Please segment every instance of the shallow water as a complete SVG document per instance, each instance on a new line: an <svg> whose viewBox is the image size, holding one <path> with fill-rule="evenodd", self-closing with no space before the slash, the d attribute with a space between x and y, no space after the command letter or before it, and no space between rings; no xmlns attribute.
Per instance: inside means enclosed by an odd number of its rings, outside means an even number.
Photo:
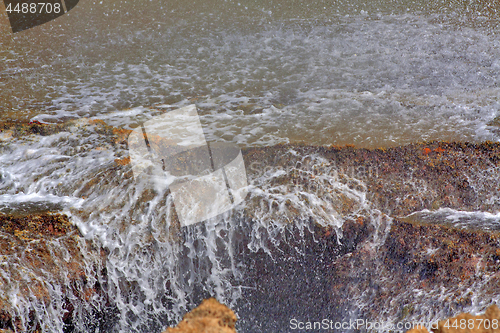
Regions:
<svg viewBox="0 0 500 333"><path fill-rule="evenodd" d="M500 230L500 213L493 214L489 212L477 211L472 212L456 210L448 208L441 208L435 211L425 210L413 213L404 218L413 221L418 221L426 223L433 223L443 225L453 226L465 229L482 230L491 230L496 231Z"/></svg>
<svg viewBox="0 0 500 333"><path fill-rule="evenodd" d="M368 4L354 1L336 2L318 1L292 5L271 1L150 2L143 4L124 1L88 1L80 4L68 14L50 23L14 35L10 33L5 16L0 26L0 82L3 86L0 93L1 120L24 117L50 122L71 118L86 117L108 118L111 123L131 123L154 114L150 107L156 105L182 106L194 102L202 111L207 134L246 146L263 146L283 142L301 142L324 145L348 143L366 147L391 146L425 140L449 140L478 141L499 139L487 123L498 114L500 41L498 31L497 5L486 2L409 2L375 1ZM113 117L110 113L130 109Z"/></svg>

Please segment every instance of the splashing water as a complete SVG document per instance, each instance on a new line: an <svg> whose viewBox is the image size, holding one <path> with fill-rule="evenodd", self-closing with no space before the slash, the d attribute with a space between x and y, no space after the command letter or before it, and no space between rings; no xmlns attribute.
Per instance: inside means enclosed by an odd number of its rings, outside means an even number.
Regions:
<svg viewBox="0 0 500 333"><path fill-rule="evenodd" d="M69 237L45 241L53 258L65 258L38 269L27 260L40 241L32 241L22 249L13 237L0 232L1 239L20 251L2 259L0 270L0 303L9 304L24 328L37 321L46 332L69 330L65 317L71 303L74 331L123 331L152 332L175 322L204 297L213 296L247 316L241 301L255 286L247 284L248 261L263 252L279 264L279 254L293 261L290 252L306 257L305 244L322 244L314 232L316 226L336 232L336 243L346 243L340 229L346 221L365 216L374 229L363 249L373 255L386 240L391 221L366 196L367 184L343 171L318 153L297 149L282 150L275 160L265 164L256 157L246 160L250 187L246 201L231 211L200 224L181 228L170 192L144 177L136 181L126 160L129 151L97 119L128 130L168 110L196 103L207 140L234 143L246 148L291 143L315 145L350 144L367 147L392 146L427 140L498 141L500 131L493 125L500 109L498 84L500 51L496 3L481 1L339 1L310 1L289 6L279 1L207 1L200 3L155 1L148 5L116 1L82 1L68 16L13 37L0 16L0 95L1 120L31 119L55 123L86 116L95 120L78 119L56 134L15 136L8 132L0 133L0 212L16 215L58 210L70 216L84 237L76 241ZM441 224L497 229L498 219L498 168L471 169L466 178L477 197L476 212L439 210L419 213L418 218ZM396 179L383 185L389 188L400 182L417 194L418 200L434 200L438 192L422 179ZM351 306L337 313L352 319L370 304L372 293L363 291L353 295ZM465 295L471 290L454 289L442 296L438 291L425 295L421 288L411 295L422 296L426 305L455 292ZM69 277L68 258L79 256L84 279ZM360 270L384 277L380 260L360 265ZM394 303L405 303L408 293L394 296ZM477 296L469 308L477 310L483 301ZM473 285L479 291L486 280ZM445 314L437 311L428 318ZM96 255L102 247L106 255Z"/></svg>
<svg viewBox="0 0 500 333"><path fill-rule="evenodd" d="M317 154L301 155L292 149L282 156L288 163L284 165L268 165L263 173L255 162L249 166L249 194L245 202L233 210L204 222L181 228L168 189L154 186L151 179L143 178L134 179L130 164L120 167L115 160L126 155L126 147L113 141L100 122L81 120L71 123L61 132L46 136L32 135L10 139L2 144L3 153L0 159L2 177L0 203L0 210L16 213L34 205L43 211L58 208L70 216L84 237L78 246L83 255L86 276L97 281L105 290L108 298L96 297L89 299L86 305L73 297L72 301L80 307L76 312L83 316L85 311L112 306L116 308L117 325L113 329L142 332L174 322L203 296L212 295L231 306L236 306L245 285L241 282L246 269L241 260L242 243L253 253L263 250L271 255L287 240L284 236L289 225L295 225L303 234L305 230L311 231L314 224L333 228L338 234L338 243L342 241L341 227L345 219L375 211L365 197L366 188L362 182L337 171L336 167ZM48 297L53 308L33 307L32 295L16 302L16 282L10 281L9 290L2 289L2 297L15 307L15 313L29 322L28 312L33 311L38 319L57 330L65 325L62 321L64 293L50 288ZM100 264L91 251L99 246L107 250L105 263ZM53 277L42 282L46 286L70 285L70 281ZM55 255L65 250L56 239L51 247ZM82 320L75 323L77 330L89 329L89 321ZM103 264L106 269L105 277L99 272ZM21 268L29 271L29 267L18 262ZM19 279L29 281L28 276ZM89 249L86 243L93 244Z"/></svg>

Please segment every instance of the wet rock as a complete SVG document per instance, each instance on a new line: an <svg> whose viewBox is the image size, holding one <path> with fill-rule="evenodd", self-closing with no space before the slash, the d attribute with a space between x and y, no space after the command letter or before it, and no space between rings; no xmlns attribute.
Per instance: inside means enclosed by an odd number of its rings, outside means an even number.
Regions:
<svg viewBox="0 0 500 333"><path fill-rule="evenodd" d="M9 329L0 329L0 333L13 333L13 331Z"/></svg>
<svg viewBox="0 0 500 333"><path fill-rule="evenodd" d="M487 123L488 126L500 127L500 116L495 117L494 119Z"/></svg>
<svg viewBox="0 0 500 333"><path fill-rule="evenodd" d="M38 121L28 121L6 122L0 123L0 141L7 141L13 138L19 138L34 135L46 136L63 132L72 132L79 128L84 128L89 132L97 133L106 137L108 142L113 145L122 144L126 144L126 139L131 131L125 129L117 128L107 125L104 121L96 119L81 118L76 120L72 120L60 123L42 123Z"/></svg>
<svg viewBox="0 0 500 333"><path fill-rule="evenodd" d="M446 207L464 210L484 210L494 212L500 210L500 202L487 200L487 196L500 191L487 177L496 177L497 173L489 175L500 166L500 143L485 142L480 144L453 142L426 142L399 147L374 149L355 148L351 146L312 147L304 146L280 145L272 147L244 149L245 161L249 166L254 161L259 161L259 167L278 166L290 171L298 162L296 156L318 155L324 157L340 176L360 180L367 185L367 198L385 213L394 216L403 216L419 210ZM307 167L307 159L300 164L301 169ZM287 181L293 182L293 173Z"/></svg>
<svg viewBox="0 0 500 333"><path fill-rule="evenodd" d="M425 224L393 220L385 242L376 248L368 243L360 244L356 250L337 260L333 268L332 291L337 297L362 299L371 305L358 315L364 318L379 318L379 312L384 310L384 316L402 319L412 315L422 315L430 313L440 313L449 316L472 304L472 291L483 297L486 302L500 293L500 287L494 280L487 283L481 282L498 275L500 271L498 256L500 248L500 234L491 232L459 229L446 226ZM443 305L438 299L445 296L448 301Z"/></svg>
<svg viewBox="0 0 500 333"><path fill-rule="evenodd" d="M74 225L72 225L67 216L63 214L52 214L48 213L37 215L17 216L13 216L0 213L0 231L8 233L15 236L20 239L25 240L32 240L42 238L63 236L71 232L78 233L78 231Z"/></svg>
<svg viewBox="0 0 500 333"><path fill-rule="evenodd" d="M226 306L220 303L214 298L206 299L196 308L184 316L183 320L174 328L169 328L163 333L236 333L235 324L237 319L233 311Z"/></svg>
<svg viewBox="0 0 500 333"><path fill-rule="evenodd" d="M382 315L394 318L404 318L424 313L429 306L449 316L471 305L473 298L469 291L474 289L487 302L500 294L500 249L498 233L474 230L464 230L447 226L405 220L399 217L424 209L432 210L446 207L469 211L480 210L494 212L500 210L500 201L486 199L500 195L498 182L492 182L500 165L500 144L487 142L481 144L430 142L387 149L357 149L353 146L339 147L313 147L285 145L272 147L244 149L244 157L249 177L254 180L268 168L271 172L280 167L284 172L265 181L286 195L292 189L326 199L343 224L341 228L321 224L302 213L300 204L312 207L307 201L283 202L287 215L276 209L268 223L284 222L291 224L301 218L314 225L314 235L305 236L292 228L290 232L296 242L276 248L269 241L269 247L277 259L276 263L268 264L267 254L243 252L252 270L247 276L258 285L263 309L261 323L268 316L282 319L284 310L295 316L298 309L290 309L288 302L299 304L309 312L325 309L341 318L349 314L348 307L357 302L371 304L360 310L359 317L378 318ZM78 234L64 216L34 215L27 217L4 216L0 231L5 238L0 255L11 255L6 267L13 280L21 278L14 265L28 265L38 279L21 281L20 296L34 289L38 298L45 302L51 302L46 283L39 282L52 275L68 294L75 294L78 299L88 299L100 291L100 286L87 282L90 278L82 265L82 247L92 246L79 239ZM107 147L92 147L88 149L110 149L119 146L126 149L128 131L112 128L101 121L87 119L59 125L51 125L35 123L3 125L6 139L32 135L46 135L85 126L89 131L106 137ZM132 178L130 159L125 153L104 166L82 182L78 195L84 197L91 196L97 188L113 188L126 177ZM332 191L324 179L327 174L347 188L364 192L373 209L381 210L380 221L373 218L351 196ZM16 328L17 324L9 304L0 299L0 328ZM191 329L191 325L220 324L202 310L194 317L186 317L182 329ZM247 203L244 219L253 220L260 218L255 213L263 200L257 196ZM153 199L156 194L147 189L137 200L138 206ZM54 241L68 250L70 261L57 252L51 252ZM96 247L87 251L95 254L97 266L106 254ZM170 234L180 234L177 222L170 225ZM169 146L158 138L152 138L153 145ZM321 156L325 165L312 163L314 156ZM444 292L449 300L444 304L436 300ZM317 205L325 214L319 217L332 216L327 208ZM79 288L63 282L67 275ZM295 256L297 247L304 253L305 259ZM304 285L297 291L297 281L304 281ZM78 212L82 218L92 212ZM230 323L232 316L221 313ZM72 315L68 304L68 324ZM220 329L234 329L234 327L227 325ZM490 284L481 282L490 277ZM117 207L105 207L111 212ZM337 232L343 233L339 242ZM24 250L29 243L30 252Z"/></svg>
<svg viewBox="0 0 500 333"><path fill-rule="evenodd" d="M0 278L0 329L19 331L37 330L43 323L38 322L36 318L30 316L29 322L24 321L15 314L20 309L15 309L16 305L9 302L8 295L15 290L18 306L28 299L33 306L43 304L48 307L51 302L51 290L59 289L66 299L65 312L62 319L66 325L71 326L74 308L69 300L73 299L88 300L95 295L102 294L101 286L96 282L95 277L88 277L86 260L93 258L95 262L96 270L103 265L105 253L95 248L88 242L81 239L77 228L72 224L67 216L62 214L44 213L38 215L16 216L0 214L0 260L2 264L2 274ZM23 309L30 312L33 310Z"/></svg>
<svg viewBox="0 0 500 333"><path fill-rule="evenodd" d="M403 222L395 220L392 225L391 230L383 247L385 255L385 261L392 271L398 271L417 276L421 280L432 281L432 284L445 284L460 283L483 273L493 274L499 271L500 266L496 259L496 254L500 246L500 238L498 233L482 232L451 228L445 226Z"/></svg>

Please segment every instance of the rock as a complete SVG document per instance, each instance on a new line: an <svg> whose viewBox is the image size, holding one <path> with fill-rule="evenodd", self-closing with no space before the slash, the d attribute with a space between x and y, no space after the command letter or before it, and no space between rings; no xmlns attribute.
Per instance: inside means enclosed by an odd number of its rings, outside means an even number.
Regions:
<svg viewBox="0 0 500 333"><path fill-rule="evenodd" d="M93 248L90 243L80 238L78 229L72 224L65 214L45 213L22 216L15 216L0 214L0 260L2 264L0 272L0 332L32 330L36 330L43 324L33 320L23 323L21 318L17 316L19 309L14 307L24 307L28 302L23 304L23 300L29 300L29 306L47 306L52 302L51 290L57 287L66 298L75 298L88 301L92 297L103 292L98 283L91 283L92 277L87 276L85 259L94 258L96 267L101 266L105 259L105 251ZM71 324L74 307L69 301L65 305L66 311L62 320L67 324ZM17 290L15 298L18 304L12 304L9 294L13 290ZM30 312L34 309L24 309Z"/></svg>
<svg viewBox="0 0 500 333"><path fill-rule="evenodd" d="M67 216L62 214L51 214L47 213L35 215L19 216L13 216L0 213L0 231L8 233L24 240L32 240L44 237L56 237L65 235L72 231L78 233L76 227L72 225Z"/></svg>
<svg viewBox="0 0 500 333"><path fill-rule="evenodd" d="M383 310L385 316L407 321L411 321L410 317L426 314L450 316L472 305L473 295L481 295L481 300L487 304L500 293L499 282L495 279L500 269L497 253L500 247L500 233L460 229L447 226L408 222L393 219L389 232L383 245L375 248L368 243L359 242L354 251L336 260L329 275L335 277L331 280L332 300L339 299L358 298L371 306L364 309L358 316L373 320L380 317L379 312ZM481 280L491 277L490 283L478 284ZM444 303L438 299L447 298Z"/></svg>
<svg viewBox="0 0 500 333"><path fill-rule="evenodd" d="M372 318L383 316L403 318L440 308L443 317L457 313L470 306L472 298L469 291L486 277L491 277L489 284L480 284L478 292L485 304L490 304L490 297L500 294L500 236L498 231L463 230L442 225L402 220L401 216L425 209L432 210L446 207L459 210L497 212L500 208L500 201L490 199L500 196L499 184L493 180L500 165L500 144L487 142L481 144L437 142L429 142L385 149L359 149L352 147L312 147L292 145L242 149L249 177L254 180L266 170L284 170L282 174L266 181L286 193L292 189L314 194L331 205L340 218L344 218L341 243L337 240L335 228L315 224L314 242L307 243L303 235L296 233L297 244L309 246L311 261L318 262L318 287L303 292L324 290L324 303L332 308L347 309L357 297L371 306L362 309L361 317ZM19 286L18 296L22 298L33 289L38 300L49 304L48 284L63 285L63 293L71 294L82 301L99 292L99 286L88 282L82 262L81 245L77 232L65 218L37 214L21 219L10 215L0 219L0 235L6 235L0 246L0 256L12 256L3 268ZM62 132L72 132L81 127L106 139L88 149L115 149L122 154L116 156L115 163L77 186L82 197L90 196L103 179L132 178L130 159L126 154L128 130L113 128L98 120L82 119L58 125L34 122L26 124L4 124L0 126L0 147L8 145L4 141L26 136L42 136ZM235 332L234 325L236 318L233 312L211 298L189 313L176 328L170 328L165 332ZM288 274L290 290L277 277L275 267L262 264L249 273L259 284L265 304L262 318L273 317L270 311L283 312L279 305L287 308L291 297L305 298L294 289L299 275ZM352 212L359 208L356 200L341 191L333 191L321 177L335 174L339 177L332 179L351 189L366 193L366 198L373 208L380 210L380 220L360 210L354 217ZM272 219L289 222L310 217L302 213L300 200L282 203L288 215L275 208ZM17 324L8 300L0 299L0 329L16 330ZM262 203L261 197L255 196L253 201L247 203L245 219L260 218L254 214ZM34 284L27 280L20 281L15 265L29 268L35 275ZM68 250L70 261L62 260L63 256L50 251L54 239ZM180 223L174 222L168 232L180 242ZM147 202L154 198L154 191L145 191L138 202ZM101 263L105 256L100 248L89 249ZM444 289L450 299L443 303L437 299ZM152 136L151 143L161 147L169 145ZM323 217L333 215L319 204L316 209L326 212ZM260 254L248 253L248 258L256 260ZM79 290L71 290L72 282L78 282ZM325 162L320 165L314 161L318 155ZM8 283L0 277L0 289ZM22 252L29 242L30 252ZM268 277L268 290L262 287ZM288 271L283 271L279 277L285 276ZM64 286L63 278L70 282ZM91 212L79 212L84 216ZM338 316L345 315L339 309ZM317 260L322 254L324 261Z"/></svg>
<svg viewBox="0 0 500 333"><path fill-rule="evenodd" d="M488 126L500 127L500 116L495 117L494 119L487 123Z"/></svg>
<svg viewBox="0 0 500 333"><path fill-rule="evenodd" d="M500 311L497 305L492 305L488 307L483 315L474 316L468 313L463 313L451 318L440 321L439 320L438 327L431 330L435 333L496 333L500 332ZM428 329L419 327L406 332L409 333L428 333Z"/></svg>
<svg viewBox="0 0 500 333"><path fill-rule="evenodd" d="M483 170L493 170L500 165L500 144L489 142L479 144L456 142L425 142L384 149L373 149L355 148L351 146L339 147L317 147L286 145L279 145L271 147L243 149L245 162L249 167L249 173L253 172L252 163L257 163L259 171L265 167L280 167L285 170L292 170L298 162L289 152L293 150L296 156L320 155L327 160L329 167L334 167L338 174L361 180L367 185L367 199L384 212L392 216L402 216L425 209L449 208L465 210L499 211L500 205L498 201L493 202L486 198L499 192L494 182L484 182L479 173ZM294 182L293 173L288 174L289 179L283 179L287 183ZM301 161L303 170L309 160Z"/></svg>
<svg viewBox="0 0 500 333"><path fill-rule="evenodd" d="M202 304L184 316L183 320L174 328L169 328L163 333L236 333L235 324L237 319L233 311L226 306L220 303L213 297L202 302Z"/></svg>

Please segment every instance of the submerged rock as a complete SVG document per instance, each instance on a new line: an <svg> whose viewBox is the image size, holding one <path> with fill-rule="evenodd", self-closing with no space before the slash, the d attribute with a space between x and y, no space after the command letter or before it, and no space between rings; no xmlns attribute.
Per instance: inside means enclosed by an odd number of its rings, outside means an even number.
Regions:
<svg viewBox="0 0 500 333"><path fill-rule="evenodd" d="M233 311L226 306L220 303L214 298L206 299L196 308L184 316L183 320L174 328L169 328L163 333L236 333L235 324L237 319Z"/></svg>

